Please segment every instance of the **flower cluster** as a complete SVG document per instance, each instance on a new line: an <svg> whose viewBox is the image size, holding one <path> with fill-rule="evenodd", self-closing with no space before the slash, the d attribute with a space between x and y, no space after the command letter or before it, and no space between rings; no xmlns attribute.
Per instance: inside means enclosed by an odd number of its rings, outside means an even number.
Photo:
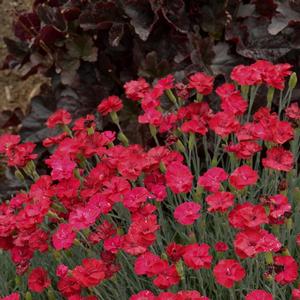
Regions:
<svg viewBox="0 0 300 300"><path fill-rule="evenodd" d="M9 254L16 270L18 284L3 299L18 300L22 294L29 299L36 294L47 294L49 299L91 300L100 299L158 300L169 299L179 300L238 299L276 299L280 295L290 295L295 300L300 298L300 287L295 284L298 277L298 249L300 243L299 208L300 197L298 164L300 135L300 109L297 102L290 103L296 77L291 74L291 66L284 64L274 65L266 61L259 61L249 66L236 66L230 75L234 83L226 83L214 89L214 78L198 71L182 82L176 82L172 74L159 80L152 86L142 78L127 82L124 87L126 97L142 110L137 120L141 125L148 124L155 146L132 144L122 129L118 114L124 105L120 97L114 95L104 99L98 107L98 112L104 116L110 116L119 131L101 131L97 128L95 115L88 115L74 121L66 110L61 109L48 118L46 125L50 128L60 128L62 132L43 141L50 154L44 161L49 173L38 174L34 161L38 157L34 152L35 144L28 142L22 144L18 135L5 134L0 137L0 152L8 166L15 169L16 176L24 187L11 198L0 205L0 248ZM269 89L267 107L260 104L254 112L256 91L264 85ZM209 97L214 92L220 99L220 111L210 103ZM273 97L279 97L279 107L272 105ZM284 94L285 81L290 74L288 89ZM164 105L168 98L171 105Z"/></svg>

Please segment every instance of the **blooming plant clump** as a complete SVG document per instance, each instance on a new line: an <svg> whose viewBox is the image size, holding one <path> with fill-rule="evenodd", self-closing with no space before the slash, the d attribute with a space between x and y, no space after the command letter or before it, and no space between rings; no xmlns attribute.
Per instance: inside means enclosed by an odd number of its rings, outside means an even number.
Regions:
<svg viewBox="0 0 300 300"><path fill-rule="evenodd" d="M176 82L172 75L160 79L152 86L142 78L127 82L124 87L126 96L140 107L139 124L150 127L151 141L147 146L130 143L130 138L123 132L118 113L123 107L122 99L114 95L102 100L97 111L104 116L110 116L119 131L98 131L94 114L73 121L70 113L60 108L46 122L48 128L61 128L60 134L46 138L42 143L51 153L44 161L49 173L38 174L35 164L35 144L28 142L22 143L18 135L5 134L0 137L0 152L8 166L14 169L16 176L25 187L0 205L0 246L3 258L9 257L15 268L15 281L8 277L0 296L5 300L30 299L108 300L113 299L147 300L270 299L300 299L300 292L298 272L300 239L300 179L299 175L300 107L291 99L297 80L290 64L274 65L267 61L258 61L250 66L237 65L230 74L233 82L214 87L214 78L203 73L194 74L182 82ZM213 107L207 96L215 93L219 100L219 108ZM265 98L256 106L258 89L266 92Z"/></svg>

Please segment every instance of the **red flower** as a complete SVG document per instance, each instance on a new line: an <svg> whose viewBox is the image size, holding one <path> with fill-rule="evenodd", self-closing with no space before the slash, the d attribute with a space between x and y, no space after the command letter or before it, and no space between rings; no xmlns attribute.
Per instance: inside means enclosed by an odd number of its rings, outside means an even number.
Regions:
<svg viewBox="0 0 300 300"><path fill-rule="evenodd" d="M135 273L138 275L145 275L149 277L152 277L164 271L164 270L168 268L168 264L166 260L162 260L159 256L156 255L151 252L146 252L138 257L135 262L134 269Z"/></svg>
<svg viewBox="0 0 300 300"><path fill-rule="evenodd" d="M41 267L39 267L32 270L28 278L28 286L31 291L39 293L43 292L45 288L48 288L51 284L51 282L46 271Z"/></svg>
<svg viewBox="0 0 300 300"><path fill-rule="evenodd" d="M272 127L272 137L271 141L273 142L281 145L290 140L293 139L294 135L294 131L290 123L285 121L277 121Z"/></svg>
<svg viewBox="0 0 300 300"><path fill-rule="evenodd" d="M182 193L187 193L191 190L192 186L193 176L191 172L188 167L179 162L172 162L167 166L167 170L165 175L167 186L171 189L173 193L177 194Z"/></svg>
<svg viewBox="0 0 300 300"><path fill-rule="evenodd" d="M184 253L184 250L185 246L179 244L173 243L172 243L168 245L166 249L166 252L168 256L172 261L176 262L181 258Z"/></svg>
<svg viewBox="0 0 300 300"><path fill-rule="evenodd" d="M1 298L0 299L1 300L20 300L20 295L17 293L12 293L11 295Z"/></svg>
<svg viewBox="0 0 300 300"><path fill-rule="evenodd" d="M154 87L155 90L157 90L161 91L162 94L164 90L172 89L174 86L174 76L170 74L165 77L158 80Z"/></svg>
<svg viewBox="0 0 300 300"><path fill-rule="evenodd" d="M199 72L194 74L189 78L189 87L192 88L196 89L197 93L204 95L207 95L211 93L213 88L213 84L214 78L203 73Z"/></svg>
<svg viewBox="0 0 300 300"><path fill-rule="evenodd" d="M200 216L199 212L201 208L201 207L198 203L192 202L185 202L176 207L176 208L174 212L174 217L177 221L179 223L183 225L189 225L193 224L195 220L197 220Z"/></svg>
<svg viewBox="0 0 300 300"><path fill-rule="evenodd" d="M288 284L293 282L297 279L298 275L298 267L297 263L293 257L291 256L277 256L274 258L275 270L279 267L279 270L275 276L275 280L280 284L283 285Z"/></svg>
<svg viewBox="0 0 300 300"><path fill-rule="evenodd" d="M137 79L139 80L132 80L124 84L125 93L127 97L128 98L134 101L138 101L142 99L149 90L149 84L142 78Z"/></svg>
<svg viewBox="0 0 300 300"><path fill-rule="evenodd" d="M228 175L224 170L224 169L217 167L213 167L208 170L201 176L198 179L198 185L202 186L205 190L212 192L218 192L221 186L221 182L227 180L228 176Z"/></svg>
<svg viewBox="0 0 300 300"><path fill-rule="evenodd" d="M233 194L229 192L218 191L213 194L208 195L205 200L209 206L208 209L209 212L215 212L220 211L218 212L223 212L227 211L229 207L233 206L234 202L234 198L235 198Z"/></svg>
<svg viewBox="0 0 300 300"><path fill-rule="evenodd" d="M203 135L205 135L206 134L208 130L205 123L199 118L194 118L193 120L187 121L182 124L181 128L182 132L187 133L197 133Z"/></svg>
<svg viewBox="0 0 300 300"><path fill-rule="evenodd" d="M69 249L73 244L76 234L73 230L71 225L67 224L59 224L58 229L53 235L52 238L53 245L56 250Z"/></svg>
<svg viewBox="0 0 300 300"><path fill-rule="evenodd" d="M143 187L137 187L127 192L124 196L123 202L124 206L132 212L137 210L146 202L148 198L151 198L151 195L147 189Z"/></svg>
<svg viewBox="0 0 300 300"><path fill-rule="evenodd" d="M46 126L50 128L53 128L58 125L67 125L71 123L72 118L70 113L64 109L60 109L58 110L50 116L46 122Z"/></svg>
<svg viewBox="0 0 300 300"><path fill-rule="evenodd" d="M201 269L202 268L209 269L211 265L212 260L212 256L208 253L210 248L207 244L203 243L204 244L193 244L186 246L184 250L183 259L186 265L191 268L195 270Z"/></svg>
<svg viewBox="0 0 300 300"><path fill-rule="evenodd" d="M286 108L285 112L287 116L291 119L296 120L300 120L300 108L297 102L293 102L295 103L290 104L290 106Z"/></svg>
<svg viewBox="0 0 300 300"><path fill-rule="evenodd" d="M72 275L77 282L83 287L92 287L98 285L105 277L105 266L102 260L91 258L87 258L82 260L82 265L75 267L72 271Z"/></svg>
<svg viewBox="0 0 300 300"><path fill-rule="evenodd" d="M117 112L123 108L123 105L121 99L117 96L110 96L107 98L103 99L97 108L98 112L105 116L112 112Z"/></svg>
<svg viewBox="0 0 300 300"><path fill-rule="evenodd" d="M150 291L146 290L142 291L141 291L137 294L133 295L128 299L131 300L156 300L156 296Z"/></svg>
<svg viewBox="0 0 300 300"><path fill-rule="evenodd" d="M104 242L103 244L103 248L107 251L108 251L114 254L118 253L118 252L121 248L123 244L123 236L117 235L116 236L107 238Z"/></svg>
<svg viewBox="0 0 300 300"><path fill-rule="evenodd" d="M234 67L231 73L231 79L235 81L240 85L244 86L249 85L256 85L261 83L262 81L262 79L260 73L250 66L239 65L235 67Z"/></svg>
<svg viewBox="0 0 300 300"><path fill-rule="evenodd" d="M220 261L219 261L212 271L217 282L217 283L227 288L232 288L235 282L241 281L245 277L246 273L244 268L243 268L239 262L233 259L225 259Z"/></svg>
<svg viewBox="0 0 300 300"><path fill-rule="evenodd" d="M286 171L286 172L290 171L293 167L294 162L294 158L292 152L286 150L282 147L274 147L272 148L267 150L267 157L263 159L262 158L262 163L265 168L270 168L279 171Z"/></svg>
<svg viewBox="0 0 300 300"><path fill-rule="evenodd" d="M154 126L160 126L163 117L161 112L153 108L149 108L151 109L147 109L144 114L139 116L138 118L138 122L141 124L150 124Z"/></svg>
<svg viewBox="0 0 300 300"><path fill-rule="evenodd" d="M227 244L223 242L217 242L214 247L217 252L226 252L229 248Z"/></svg>
<svg viewBox="0 0 300 300"><path fill-rule="evenodd" d="M240 159L249 159L256 153L260 151L261 151L262 147L258 144L256 142L250 141L244 141L237 144L230 144L224 148L225 151L232 152Z"/></svg>
<svg viewBox="0 0 300 300"><path fill-rule="evenodd" d="M51 155L50 158L46 159L45 162L48 166L52 168L51 175L52 179L55 180L69 179L73 176L73 172L76 166L76 163L72 161L69 157L62 154L57 153L59 154L54 153L56 154Z"/></svg>
<svg viewBox="0 0 300 300"><path fill-rule="evenodd" d="M36 144L29 142L9 147L6 152L7 160L8 158L7 162L9 166L24 167L30 160L34 160L39 155L32 153L36 146Z"/></svg>
<svg viewBox="0 0 300 300"><path fill-rule="evenodd" d="M204 296L200 296L202 295L197 291L193 290L187 290L185 291L179 291L177 295L182 297L178 298L178 300L208 300L210 299Z"/></svg>
<svg viewBox="0 0 300 300"><path fill-rule="evenodd" d="M236 132L239 128L240 127L240 123L236 120L234 115L230 113L226 112L219 112L212 116L208 123L211 130L213 130L215 133L223 138L227 137L230 133Z"/></svg>
<svg viewBox="0 0 300 300"><path fill-rule="evenodd" d="M263 290L254 290L246 295L245 300L273 300L272 294L267 292Z"/></svg>
<svg viewBox="0 0 300 300"><path fill-rule="evenodd" d="M256 183L258 179L258 175L257 172L247 165L244 165L234 170L234 172L230 175L229 180L230 184L237 189L240 190L244 189L247 186L252 185Z"/></svg>
<svg viewBox="0 0 300 300"><path fill-rule="evenodd" d="M94 224L99 214L99 211L95 210L96 209L85 207L87 208L84 208L80 207L70 213L69 218L69 223L73 228L78 230L85 229Z"/></svg>
<svg viewBox="0 0 300 300"><path fill-rule="evenodd" d="M299 300L300 298L300 291L299 287L292 290L292 300Z"/></svg>
<svg viewBox="0 0 300 300"><path fill-rule="evenodd" d="M269 217L270 223L275 224L282 224L284 221L286 213L288 215L289 215L291 211L292 208L287 197L281 194L277 194L277 195L270 196L268 199L269 209L270 210Z"/></svg>
<svg viewBox="0 0 300 300"><path fill-rule="evenodd" d="M239 257L244 258L251 257L255 257L258 253L267 252L276 252L280 250L282 246L276 237L272 234L263 229L248 229L238 233L235 238L234 243L234 247L235 251Z"/></svg>
<svg viewBox="0 0 300 300"><path fill-rule="evenodd" d="M268 217L266 213L265 208L261 205L255 205L249 202L245 202L244 204L240 204L235 207L229 214L228 218L231 226L235 228L242 229L252 228L254 229L259 227L260 225L268 223Z"/></svg>
<svg viewBox="0 0 300 300"><path fill-rule="evenodd" d="M180 281L180 277L176 268L173 264L172 266L170 266L158 274L158 276L153 280L154 285L161 289L167 289L172 286L178 284Z"/></svg>
<svg viewBox="0 0 300 300"><path fill-rule="evenodd" d="M162 293L161 293L157 296L155 300L182 300L181 296L179 299L178 295L170 292L164 292Z"/></svg>
<svg viewBox="0 0 300 300"><path fill-rule="evenodd" d="M221 86L220 86L216 89L216 93L221 97L221 107L224 112L227 112L234 115L243 115L246 110L247 110L248 104L243 98L238 90L236 90L234 85L226 83Z"/></svg>
<svg viewBox="0 0 300 300"><path fill-rule="evenodd" d="M0 136L0 153L4 153L11 147L17 145L20 141L20 136L18 135L6 134L4 134Z"/></svg>

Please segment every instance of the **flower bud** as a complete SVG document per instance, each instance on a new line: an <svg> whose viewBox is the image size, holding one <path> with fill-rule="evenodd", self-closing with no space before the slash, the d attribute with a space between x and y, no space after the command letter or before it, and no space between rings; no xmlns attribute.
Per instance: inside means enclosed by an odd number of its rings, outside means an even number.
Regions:
<svg viewBox="0 0 300 300"><path fill-rule="evenodd" d="M161 161L159 165L160 169L161 172L164 173L166 172L166 168L163 162Z"/></svg>
<svg viewBox="0 0 300 300"><path fill-rule="evenodd" d="M95 131L93 127L89 127L88 129L87 127L87 131L88 135L93 135Z"/></svg>
<svg viewBox="0 0 300 300"><path fill-rule="evenodd" d="M190 133L189 138L188 146L190 151L193 149L196 144L196 140L195 135L194 133Z"/></svg>
<svg viewBox="0 0 300 300"><path fill-rule="evenodd" d="M273 260L273 256L272 252L266 252L265 254L265 258L266 264L271 265L273 265L274 261Z"/></svg>
<svg viewBox="0 0 300 300"><path fill-rule="evenodd" d="M178 260L175 266L176 266L176 269L182 281L184 278L184 269L182 260L180 258L179 262Z"/></svg>
<svg viewBox="0 0 300 300"><path fill-rule="evenodd" d="M18 168L15 172L15 174L16 178L22 182L26 181L25 180L25 179L22 173Z"/></svg>
<svg viewBox="0 0 300 300"><path fill-rule="evenodd" d="M25 300L33 300L33 299L31 294L28 290L25 295Z"/></svg>
<svg viewBox="0 0 300 300"><path fill-rule="evenodd" d="M171 89L167 89L169 90L166 90L166 94L168 97L170 101L176 105L177 103L177 102L176 98Z"/></svg>
<svg viewBox="0 0 300 300"><path fill-rule="evenodd" d="M118 139L122 142L124 146L128 146L129 144L129 142L126 136L123 132L119 132L118 135Z"/></svg>
<svg viewBox="0 0 300 300"><path fill-rule="evenodd" d="M49 290L48 288L47 294L48 300L56 300L56 298L54 294L54 292L51 287Z"/></svg>
<svg viewBox="0 0 300 300"><path fill-rule="evenodd" d="M113 111L113 112L110 113L111 118L113 122L114 123L118 125L119 123L119 119L117 113Z"/></svg>
<svg viewBox="0 0 300 300"><path fill-rule="evenodd" d="M288 84L290 89L295 89L295 88L297 84L297 76L295 72L293 72L290 77L289 80Z"/></svg>
<svg viewBox="0 0 300 300"><path fill-rule="evenodd" d="M20 287L21 285L21 277L18 275L16 275L15 279L15 283L17 287Z"/></svg>
<svg viewBox="0 0 300 300"><path fill-rule="evenodd" d="M286 226L288 231L291 231L293 227L293 222L292 218L288 218L285 220Z"/></svg>
<svg viewBox="0 0 300 300"><path fill-rule="evenodd" d="M179 152L184 153L185 152L185 148L182 142L178 139L176 142L176 147Z"/></svg>

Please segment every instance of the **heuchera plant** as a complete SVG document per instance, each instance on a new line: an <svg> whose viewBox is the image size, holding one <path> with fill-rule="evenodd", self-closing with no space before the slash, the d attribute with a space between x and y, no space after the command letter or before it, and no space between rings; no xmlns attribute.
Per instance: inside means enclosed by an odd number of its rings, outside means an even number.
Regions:
<svg viewBox="0 0 300 300"><path fill-rule="evenodd" d="M25 118L14 112L15 118L10 117L11 122L19 123L23 119L21 135L31 141L39 142L49 134L42 126L49 115L59 108L64 107L76 118L95 111L98 101L112 94L121 95L123 84L130 79L142 76L151 81L163 77L172 72L180 80L194 72L200 70L215 76L227 75L234 65L260 59L270 60L274 63L285 61L293 64L296 72L299 71L299 29L300 13L298 1L220 0L216 1L194 0L122 0L118 1L106 0L35 0L30 10L17 13L13 23L14 38L4 38L9 52L2 67L16 70L24 79L38 72L51 80L51 96L45 95L45 89L40 96L35 98ZM6 120L0 126L9 126ZM122 126L127 130L125 121ZM127 112L127 121L131 118Z"/></svg>
<svg viewBox="0 0 300 300"><path fill-rule="evenodd" d="M251 65L238 65L231 72L232 82L214 88L214 78L199 71L180 83L170 74L152 86L143 78L127 82L124 86L126 96L139 110L138 123L148 126L154 145L147 148L130 143L131 137L124 134L119 116L124 102L115 94L104 99L98 105L98 113L105 117L110 116L118 131L98 131L93 114L74 120L68 111L61 109L49 117L46 123L48 128L61 128L60 133L43 140L44 147L51 149L51 155L43 160L49 172L45 174L38 174L35 163L34 143L22 143L18 135L5 134L0 137L0 152L24 187L10 199L1 203L0 210L0 246L3 251L1 262L11 277L1 281L1 299L74 299L186 300L199 299L300 299L300 288L297 284L300 240L299 207L300 200L299 175L300 107L291 98L298 79L289 64L275 64L260 60ZM253 106L257 92L264 87L268 90L265 100L257 110ZM212 110L208 96L214 93L219 97L218 110ZM6 262L8 256L16 268L13 272ZM272 105L274 97L279 99L279 108Z"/></svg>

